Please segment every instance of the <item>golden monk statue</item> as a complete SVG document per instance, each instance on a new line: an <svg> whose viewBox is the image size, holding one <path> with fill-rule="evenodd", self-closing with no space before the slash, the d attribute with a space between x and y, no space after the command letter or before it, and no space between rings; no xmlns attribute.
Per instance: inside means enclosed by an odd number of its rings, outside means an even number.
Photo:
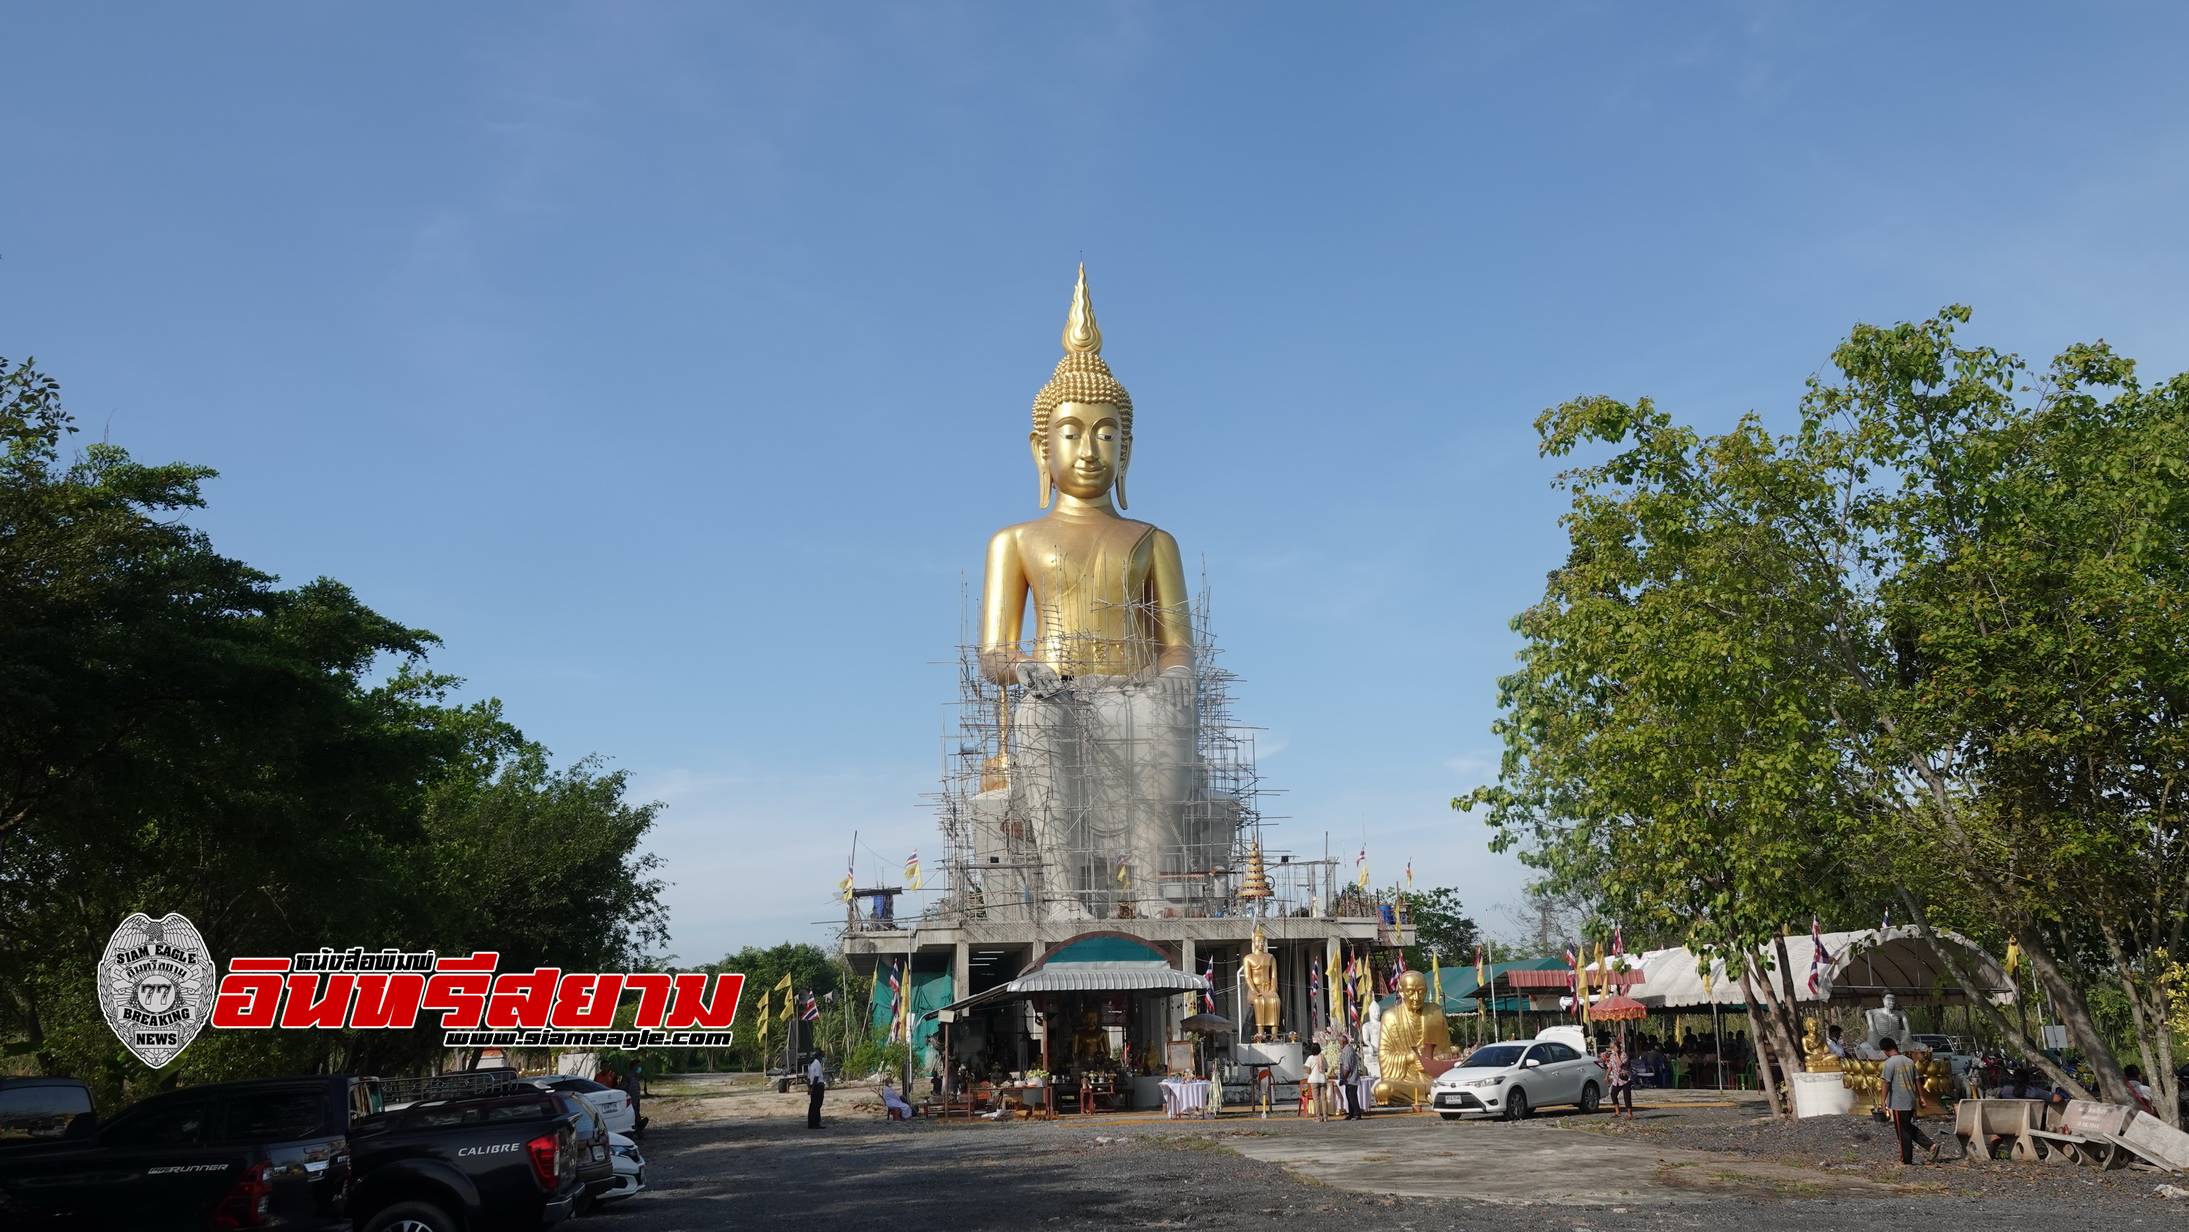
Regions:
<svg viewBox="0 0 2189 1232"><path fill-rule="evenodd" d="M1041 884L1026 887L1046 917L1159 915L1165 899L1184 897L1172 874L1190 871L1184 809L1200 787L1195 740L1192 630L1179 547L1169 533L1121 516L1132 449L1133 403L1101 356L1102 342L1082 264L1062 340L1065 354L1033 401L1029 442L1045 516L1001 529L989 542L980 610L980 670L1017 699L999 760L1010 794L1010 810L1039 846ZM1031 645L1022 644L1029 599L1035 611Z"/></svg>
<svg viewBox="0 0 2189 1232"><path fill-rule="evenodd" d="M1380 1076L1371 1090L1378 1104L1421 1103L1429 1097L1429 1082L1422 1063L1425 1058L1451 1048L1442 1006L1428 1005L1427 981L1420 971L1409 970L1399 979L1399 1002L1382 1014L1378 1053Z"/></svg>
<svg viewBox="0 0 2189 1232"><path fill-rule="evenodd" d="M1248 989L1256 1023L1258 1041L1266 1041L1273 1037L1279 1025L1280 1008L1275 959L1268 949L1267 937L1258 925L1252 935L1252 949L1243 962L1243 976Z"/></svg>

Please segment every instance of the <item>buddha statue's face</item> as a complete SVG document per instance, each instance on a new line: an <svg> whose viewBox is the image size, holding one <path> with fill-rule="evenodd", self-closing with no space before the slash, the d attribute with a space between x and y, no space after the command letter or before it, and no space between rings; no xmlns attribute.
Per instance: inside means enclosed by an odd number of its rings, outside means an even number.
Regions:
<svg viewBox="0 0 2189 1232"><path fill-rule="evenodd" d="M1882 1008L1888 1012L1892 1012L1896 1010L1897 1004L1894 994L1886 993L1882 1000Z"/></svg>
<svg viewBox="0 0 2189 1232"><path fill-rule="evenodd" d="M1268 948L1267 937L1258 931L1252 937L1252 948L1257 953L1266 953Z"/></svg>
<svg viewBox="0 0 2189 1232"><path fill-rule="evenodd" d="M1118 476L1126 454L1118 408L1108 403L1063 402L1050 414L1045 433L1030 433L1030 441L1037 464L1045 468L1051 484L1061 492L1081 500L1099 500L1108 493Z"/></svg>
<svg viewBox="0 0 2189 1232"><path fill-rule="evenodd" d="M1427 984L1426 978L1418 971L1408 971L1400 980L1400 994L1403 1002L1409 1010L1418 1013L1422 1012L1426 1002Z"/></svg>

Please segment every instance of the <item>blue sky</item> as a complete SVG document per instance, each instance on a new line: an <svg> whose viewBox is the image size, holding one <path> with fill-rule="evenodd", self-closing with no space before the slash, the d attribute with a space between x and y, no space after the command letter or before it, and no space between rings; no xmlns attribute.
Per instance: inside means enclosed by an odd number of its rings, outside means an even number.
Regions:
<svg viewBox="0 0 2189 1232"><path fill-rule="evenodd" d="M2102 336L2162 373L2189 365L2189 76L2179 72L2189 8L2173 4L1375 6L1095 4L1065 6L104 6L17 10L0 118L10 168L0 202L0 355L37 355L84 424L144 456L218 466L204 523L223 549L298 582L323 573L447 641L437 658L567 759L597 751L662 801L677 954L691 962L792 935L820 941L853 829L872 875L938 840L921 795L935 783L961 605L992 529L1035 514L1025 408L1055 362L1074 261L1086 259L1111 363L1137 403L1132 512L1170 529L1212 586L1219 633L1293 849L1367 845L1380 881L1411 857L1423 884L1455 884L1493 927L1525 876L1446 802L1493 767L1494 682L1516 649L1507 625L1559 559L1558 502L1530 426L1541 408L1580 392L1643 395L1710 427L1753 407L1779 419L1847 327L1973 304L1972 337L2037 355Z"/></svg>

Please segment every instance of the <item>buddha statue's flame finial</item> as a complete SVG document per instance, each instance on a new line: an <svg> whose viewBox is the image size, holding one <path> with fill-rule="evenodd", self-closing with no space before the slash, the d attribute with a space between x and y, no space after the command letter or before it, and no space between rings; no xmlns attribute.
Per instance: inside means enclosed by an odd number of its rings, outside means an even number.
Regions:
<svg viewBox="0 0 2189 1232"><path fill-rule="evenodd" d="M1078 270L1078 277L1067 322L1062 334L1063 348L1067 354L1077 353L1100 354L1102 347L1102 337L1096 319L1087 283L1084 262L1080 262Z"/></svg>

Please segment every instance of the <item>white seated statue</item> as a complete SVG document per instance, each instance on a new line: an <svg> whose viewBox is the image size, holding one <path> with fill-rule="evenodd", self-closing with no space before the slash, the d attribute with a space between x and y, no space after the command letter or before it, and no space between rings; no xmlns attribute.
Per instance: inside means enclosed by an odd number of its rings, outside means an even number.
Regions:
<svg viewBox="0 0 2189 1232"><path fill-rule="evenodd" d="M1906 1015L1897 1008L1896 998L1889 993L1883 997L1881 1007L1866 1012L1867 1033L1863 1048L1864 1056L1872 1059L1884 1056L1881 1043L1884 1039L1891 1038L1904 1048L1909 1040L1910 1026Z"/></svg>

